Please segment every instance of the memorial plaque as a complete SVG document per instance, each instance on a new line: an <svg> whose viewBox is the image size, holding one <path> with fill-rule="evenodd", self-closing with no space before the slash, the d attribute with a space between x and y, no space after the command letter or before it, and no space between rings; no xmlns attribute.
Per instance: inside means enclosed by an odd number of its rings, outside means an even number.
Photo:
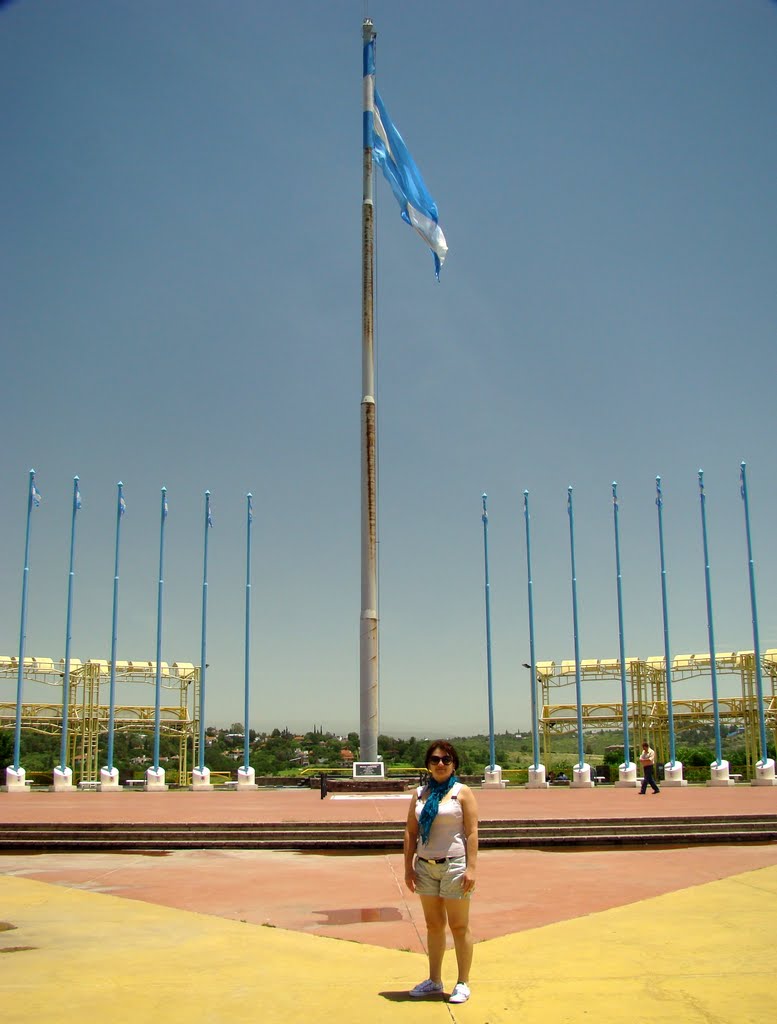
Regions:
<svg viewBox="0 0 777 1024"><path fill-rule="evenodd" d="M352 767L353 771L353 778L369 779L370 778L382 779L384 776L384 762L354 762Z"/></svg>

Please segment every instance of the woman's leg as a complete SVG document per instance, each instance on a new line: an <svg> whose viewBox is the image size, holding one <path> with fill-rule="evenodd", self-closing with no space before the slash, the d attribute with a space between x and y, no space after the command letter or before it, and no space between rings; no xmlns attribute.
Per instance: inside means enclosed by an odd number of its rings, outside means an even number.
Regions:
<svg viewBox="0 0 777 1024"><path fill-rule="evenodd" d="M443 957L446 946L446 901L438 896L421 895L420 897L427 927L427 951L429 963L429 977L433 982L440 983Z"/></svg>
<svg viewBox="0 0 777 1024"><path fill-rule="evenodd" d="M458 982L468 983L473 954L473 942L469 924L470 899L445 899L448 922L453 937L458 969Z"/></svg>

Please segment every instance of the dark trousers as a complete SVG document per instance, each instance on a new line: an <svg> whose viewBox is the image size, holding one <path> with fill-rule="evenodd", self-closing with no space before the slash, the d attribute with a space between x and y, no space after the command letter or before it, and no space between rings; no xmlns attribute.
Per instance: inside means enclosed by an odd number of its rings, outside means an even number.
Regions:
<svg viewBox="0 0 777 1024"><path fill-rule="evenodd" d="M645 794L648 785L650 785L654 793L659 792L659 788L655 781L653 773L654 769L654 765L643 765L643 777L641 789L641 794Z"/></svg>

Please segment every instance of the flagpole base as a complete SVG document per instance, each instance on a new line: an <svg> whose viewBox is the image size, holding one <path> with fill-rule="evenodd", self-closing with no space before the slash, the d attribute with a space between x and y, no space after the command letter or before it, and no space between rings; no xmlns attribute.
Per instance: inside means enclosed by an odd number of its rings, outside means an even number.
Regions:
<svg viewBox="0 0 777 1024"><path fill-rule="evenodd" d="M251 767L239 767L237 774L237 789L239 792L251 790L256 790L259 788L255 782L255 770Z"/></svg>
<svg viewBox="0 0 777 1024"><path fill-rule="evenodd" d="M502 768L498 765L494 765L486 768L484 772L484 779L481 785L481 789L501 789L505 788L506 784L502 779Z"/></svg>
<svg viewBox="0 0 777 1024"><path fill-rule="evenodd" d="M775 761L768 757L765 762L760 760L756 764L756 776L751 782L751 786L772 786L777 785L777 778L775 778Z"/></svg>
<svg viewBox="0 0 777 1024"><path fill-rule="evenodd" d="M728 760L721 760L720 764L714 762L710 764L711 777L706 784L709 787L726 787L735 785L735 781L731 779L729 774L730 768Z"/></svg>
<svg viewBox="0 0 777 1024"><path fill-rule="evenodd" d="M54 792L70 792L74 789L72 778L72 770L67 766L63 768L56 766L53 770L53 783L51 789Z"/></svg>
<svg viewBox="0 0 777 1024"><path fill-rule="evenodd" d="M546 780L546 770L544 765L538 764L537 766L533 766L528 769L528 781L525 788L530 789L545 789L549 788L549 784Z"/></svg>
<svg viewBox="0 0 777 1024"><path fill-rule="evenodd" d="M570 786L573 788L594 788L595 784L591 777L591 767L587 762L573 766L573 777Z"/></svg>
<svg viewBox="0 0 777 1024"><path fill-rule="evenodd" d="M634 762L619 764L619 776L618 780L615 784L616 787L624 787L633 788L638 784L637 775L637 768Z"/></svg>
<svg viewBox="0 0 777 1024"><path fill-rule="evenodd" d="M212 791L214 787L210 782L210 768L204 767L201 769L195 767L192 771L192 783L189 790L196 792Z"/></svg>
<svg viewBox="0 0 777 1024"><path fill-rule="evenodd" d="M106 766L100 769L100 779L99 792L118 792L121 788L119 781L119 773L116 767L110 768Z"/></svg>
<svg viewBox="0 0 777 1024"><path fill-rule="evenodd" d="M146 773L145 791L150 792L156 792L167 791L168 787L165 783L165 770L161 768L155 769L150 767Z"/></svg>
<svg viewBox="0 0 777 1024"><path fill-rule="evenodd" d="M8 766L6 770L6 783L2 788L3 792L14 793L30 793L30 788L26 782L26 773L24 768L20 766L17 770L12 766Z"/></svg>
<svg viewBox="0 0 777 1024"><path fill-rule="evenodd" d="M683 767L682 762L676 760L673 765L667 762L664 766L664 779L662 785L665 787L680 787L687 786L687 781L683 777Z"/></svg>

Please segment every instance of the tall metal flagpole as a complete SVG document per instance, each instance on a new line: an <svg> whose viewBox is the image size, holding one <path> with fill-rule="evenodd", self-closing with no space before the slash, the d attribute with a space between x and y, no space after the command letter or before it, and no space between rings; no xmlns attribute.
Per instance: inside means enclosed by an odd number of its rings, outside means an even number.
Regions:
<svg viewBox="0 0 777 1024"><path fill-rule="evenodd" d="M532 771L536 773L540 772L539 738L537 708L537 678L535 642L532 567L531 558L529 496L529 491L525 489L523 493L524 501L525 535L526 541L527 581L530 654L532 738L534 762ZM544 772L540 781L544 782Z"/></svg>
<svg viewBox="0 0 777 1024"><path fill-rule="evenodd" d="M114 768L115 709L116 703L116 667L118 628L119 572L121 523L126 507L123 491L123 483L119 480L117 487L114 575L113 583L112 628L109 694L109 713L106 768L101 773L101 787L118 787L118 773Z"/></svg>
<svg viewBox="0 0 777 1024"><path fill-rule="evenodd" d="M246 560L244 667L244 741L243 764L237 771L237 791L256 789L255 778L255 769L250 766L250 637L251 615L251 540L253 516L252 493L246 494Z"/></svg>
<svg viewBox="0 0 777 1024"><path fill-rule="evenodd" d="M665 784L672 785L682 780L682 764L676 761L675 732L673 701L672 674L668 608L663 523L663 498L660 476L656 476L656 502L658 518L662 605L665 660L665 671L670 753L669 754L669 764L666 770Z"/></svg>
<svg viewBox="0 0 777 1024"><path fill-rule="evenodd" d="M619 522L619 505L617 495L617 482L613 481L612 486L614 533L615 540L617 605L619 636L619 658L621 682L622 720L622 731L624 750L623 762L620 773L624 781L629 781L632 764L630 756L628 722L628 703L626 677L625 644L623 605L622 596L622 579L620 549Z"/></svg>
<svg viewBox="0 0 777 1024"><path fill-rule="evenodd" d="M717 781L728 785L728 763L722 759L722 749L716 663L716 656L713 621L712 600L706 514L706 499L703 476L701 468L698 473L705 568L705 587L707 614L711 683L713 707L713 715L716 761L711 767L713 784Z"/></svg>
<svg viewBox="0 0 777 1024"><path fill-rule="evenodd" d="M16 788L24 788L25 772L20 766L20 752L24 665L26 633L27 600L31 523L32 509L40 504L40 498L35 485L35 472L32 468L29 473L24 562L21 607L20 632L16 700L16 708L13 759L13 765L6 771L7 785Z"/></svg>
<svg viewBox="0 0 777 1024"><path fill-rule="evenodd" d="M249 708L250 702L250 625L251 603L251 536L253 519L252 500L252 495L248 492L247 497L246 524L246 578L245 611L245 640L244 644L245 654L244 689L244 773L248 773L250 766Z"/></svg>
<svg viewBox="0 0 777 1024"><path fill-rule="evenodd" d="M377 575L377 432L374 343L374 258L373 133L375 53L376 32L370 18L363 21L363 152L362 251L362 390L361 413L361 606L360 631L360 761L377 762L378 710L378 598Z"/></svg>
<svg viewBox="0 0 777 1024"><path fill-rule="evenodd" d="M590 766L585 765L584 752L581 677L581 666L579 644L579 630L575 552L573 497L573 488L568 486L568 511L570 538L571 572L575 667L575 677L578 743L578 762L573 769L573 775L572 786L593 786L590 777Z"/></svg>
<svg viewBox="0 0 777 1024"><path fill-rule="evenodd" d="M200 774L207 781L205 766L205 683L208 664L208 535L213 524L213 517L211 513L211 494L209 489L205 491L205 539L203 543L203 620L202 641L200 649L200 754Z"/></svg>
<svg viewBox="0 0 777 1024"><path fill-rule="evenodd" d="M774 761L768 758L766 723L765 719L757 605L755 582L755 573L751 537L748 495L746 473L746 463L742 461L740 467L740 490L744 506L748 559L749 579L754 647L754 664L756 680L760 746L760 759L756 764L756 777L754 784L774 784L775 772Z"/></svg>
<svg viewBox="0 0 777 1024"><path fill-rule="evenodd" d="M162 634L163 595L164 585L164 549L165 527L168 510L166 488L162 486L161 493L159 571L157 613L156 662L155 685L154 735L153 746L153 766L147 773L147 787L159 788L164 785L164 771L159 766L160 750L161 710L161 680L162 666L161 662Z"/></svg>
<svg viewBox="0 0 777 1024"><path fill-rule="evenodd" d="M65 658L63 681L62 714L62 728L59 765L54 772L54 789L72 787L72 771L67 766L67 751L70 684L70 655L74 570L74 559L77 513L81 506L78 476L74 477L71 522L70 550L67 595Z"/></svg>
<svg viewBox="0 0 777 1024"><path fill-rule="evenodd" d="M491 637L490 592L488 545L488 527L487 494L483 493L482 498L482 513L484 552L485 593L486 652L487 658L487 689L489 733L489 765L486 770L488 774L496 773L493 700Z"/></svg>

